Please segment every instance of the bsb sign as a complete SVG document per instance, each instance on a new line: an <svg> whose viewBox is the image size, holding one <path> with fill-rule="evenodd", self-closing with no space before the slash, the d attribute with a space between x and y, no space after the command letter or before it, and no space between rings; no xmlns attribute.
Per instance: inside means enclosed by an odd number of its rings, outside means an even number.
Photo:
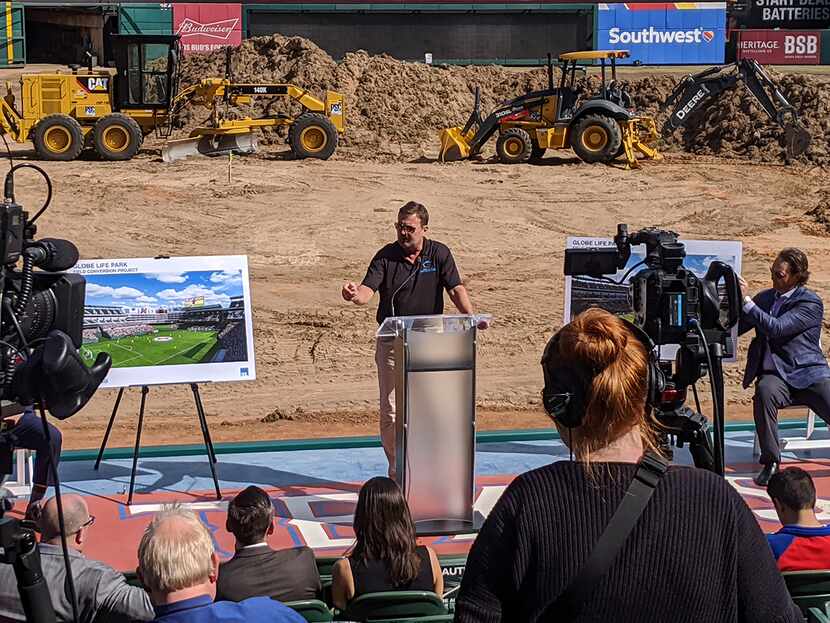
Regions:
<svg viewBox="0 0 830 623"><path fill-rule="evenodd" d="M724 62L726 19L726 4L719 2L685 2L681 3L649 3L599 4L597 26L597 49L628 49L632 56L621 63L660 64L715 64Z"/></svg>
<svg viewBox="0 0 830 623"><path fill-rule="evenodd" d="M739 31L739 38L737 46L737 59L753 59L763 64L781 64L785 65L820 64L821 44L821 33L816 31L743 30Z"/></svg>

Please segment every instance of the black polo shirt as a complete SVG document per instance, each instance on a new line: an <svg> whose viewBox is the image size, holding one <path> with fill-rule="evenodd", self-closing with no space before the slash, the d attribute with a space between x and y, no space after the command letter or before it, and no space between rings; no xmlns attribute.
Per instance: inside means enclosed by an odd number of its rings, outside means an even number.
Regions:
<svg viewBox="0 0 830 623"><path fill-rule="evenodd" d="M378 251L372 260L361 284L379 292L380 300L376 317L379 324L386 318L395 315L401 316L443 314L443 289L450 290L462 283L453 257L448 247L442 243L426 238L421 253L415 263L411 263L406 260L403 248L396 242L388 244ZM394 314L392 308L394 294Z"/></svg>

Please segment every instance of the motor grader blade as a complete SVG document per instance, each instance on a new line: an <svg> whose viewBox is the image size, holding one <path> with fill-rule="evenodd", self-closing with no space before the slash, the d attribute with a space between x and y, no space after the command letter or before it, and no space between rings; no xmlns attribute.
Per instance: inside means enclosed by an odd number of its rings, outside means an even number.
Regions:
<svg viewBox="0 0 830 623"><path fill-rule="evenodd" d="M466 137L463 132L463 128L457 126L450 128L446 128L441 131L440 136L441 145L439 155L439 160L443 162L455 161L465 159L470 156L471 149Z"/></svg>
<svg viewBox="0 0 830 623"><path fill-rule="evenodd" d="M252 132L230 134L207 134L185 139L174 140L166 142L162 148L162 161L169 163L194 155L217 156L229 154L251 154L256 152L258 148L257 136Z"/></svg>
<svg viewBox="0 0 830 623"><path fill-rule="evenodd" d="M808 130L802 125L796 122L787 124L784 128L785 147L788 160L802 155L808 148L811 141L811 136Z"/></svg>

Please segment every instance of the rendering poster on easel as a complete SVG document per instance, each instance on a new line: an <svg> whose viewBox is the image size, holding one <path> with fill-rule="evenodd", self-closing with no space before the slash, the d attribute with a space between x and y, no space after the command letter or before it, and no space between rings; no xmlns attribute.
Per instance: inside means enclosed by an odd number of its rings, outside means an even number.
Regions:
<svg viewBox="0 0 830 623"><path fill-rule="evenodd" d="M112 355L113 365L101 387L108 388L177 383L248 381L255 379L255 368L250 291L247 256L203 256L193 257L80 260L72 271L84 275L86 282L82 354L85 362L92 364L98 352L105 351Z"/></svg>

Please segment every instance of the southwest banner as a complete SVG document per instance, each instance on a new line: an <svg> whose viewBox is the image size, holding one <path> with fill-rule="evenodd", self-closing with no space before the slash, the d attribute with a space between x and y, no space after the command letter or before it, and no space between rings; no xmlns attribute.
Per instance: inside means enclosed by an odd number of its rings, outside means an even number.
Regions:
<svg viewBox="0 0 830 623"><path fill-rule="evenodd" d="M625 49L631 51L631 57L621 62L641 64L715 64L724 62L726 23L726 4L721 2L707 3L638 3L598 4L597 23L597 49Z"/></svg>
<svg viewBox="0 0 830 623"><path fill-rule="evenodd" d="M184 52L208 52L228 45L237 46L242 42L242 13L241 4L175 3L173 7L173 31L181 36L181 40Z"/></svg>

